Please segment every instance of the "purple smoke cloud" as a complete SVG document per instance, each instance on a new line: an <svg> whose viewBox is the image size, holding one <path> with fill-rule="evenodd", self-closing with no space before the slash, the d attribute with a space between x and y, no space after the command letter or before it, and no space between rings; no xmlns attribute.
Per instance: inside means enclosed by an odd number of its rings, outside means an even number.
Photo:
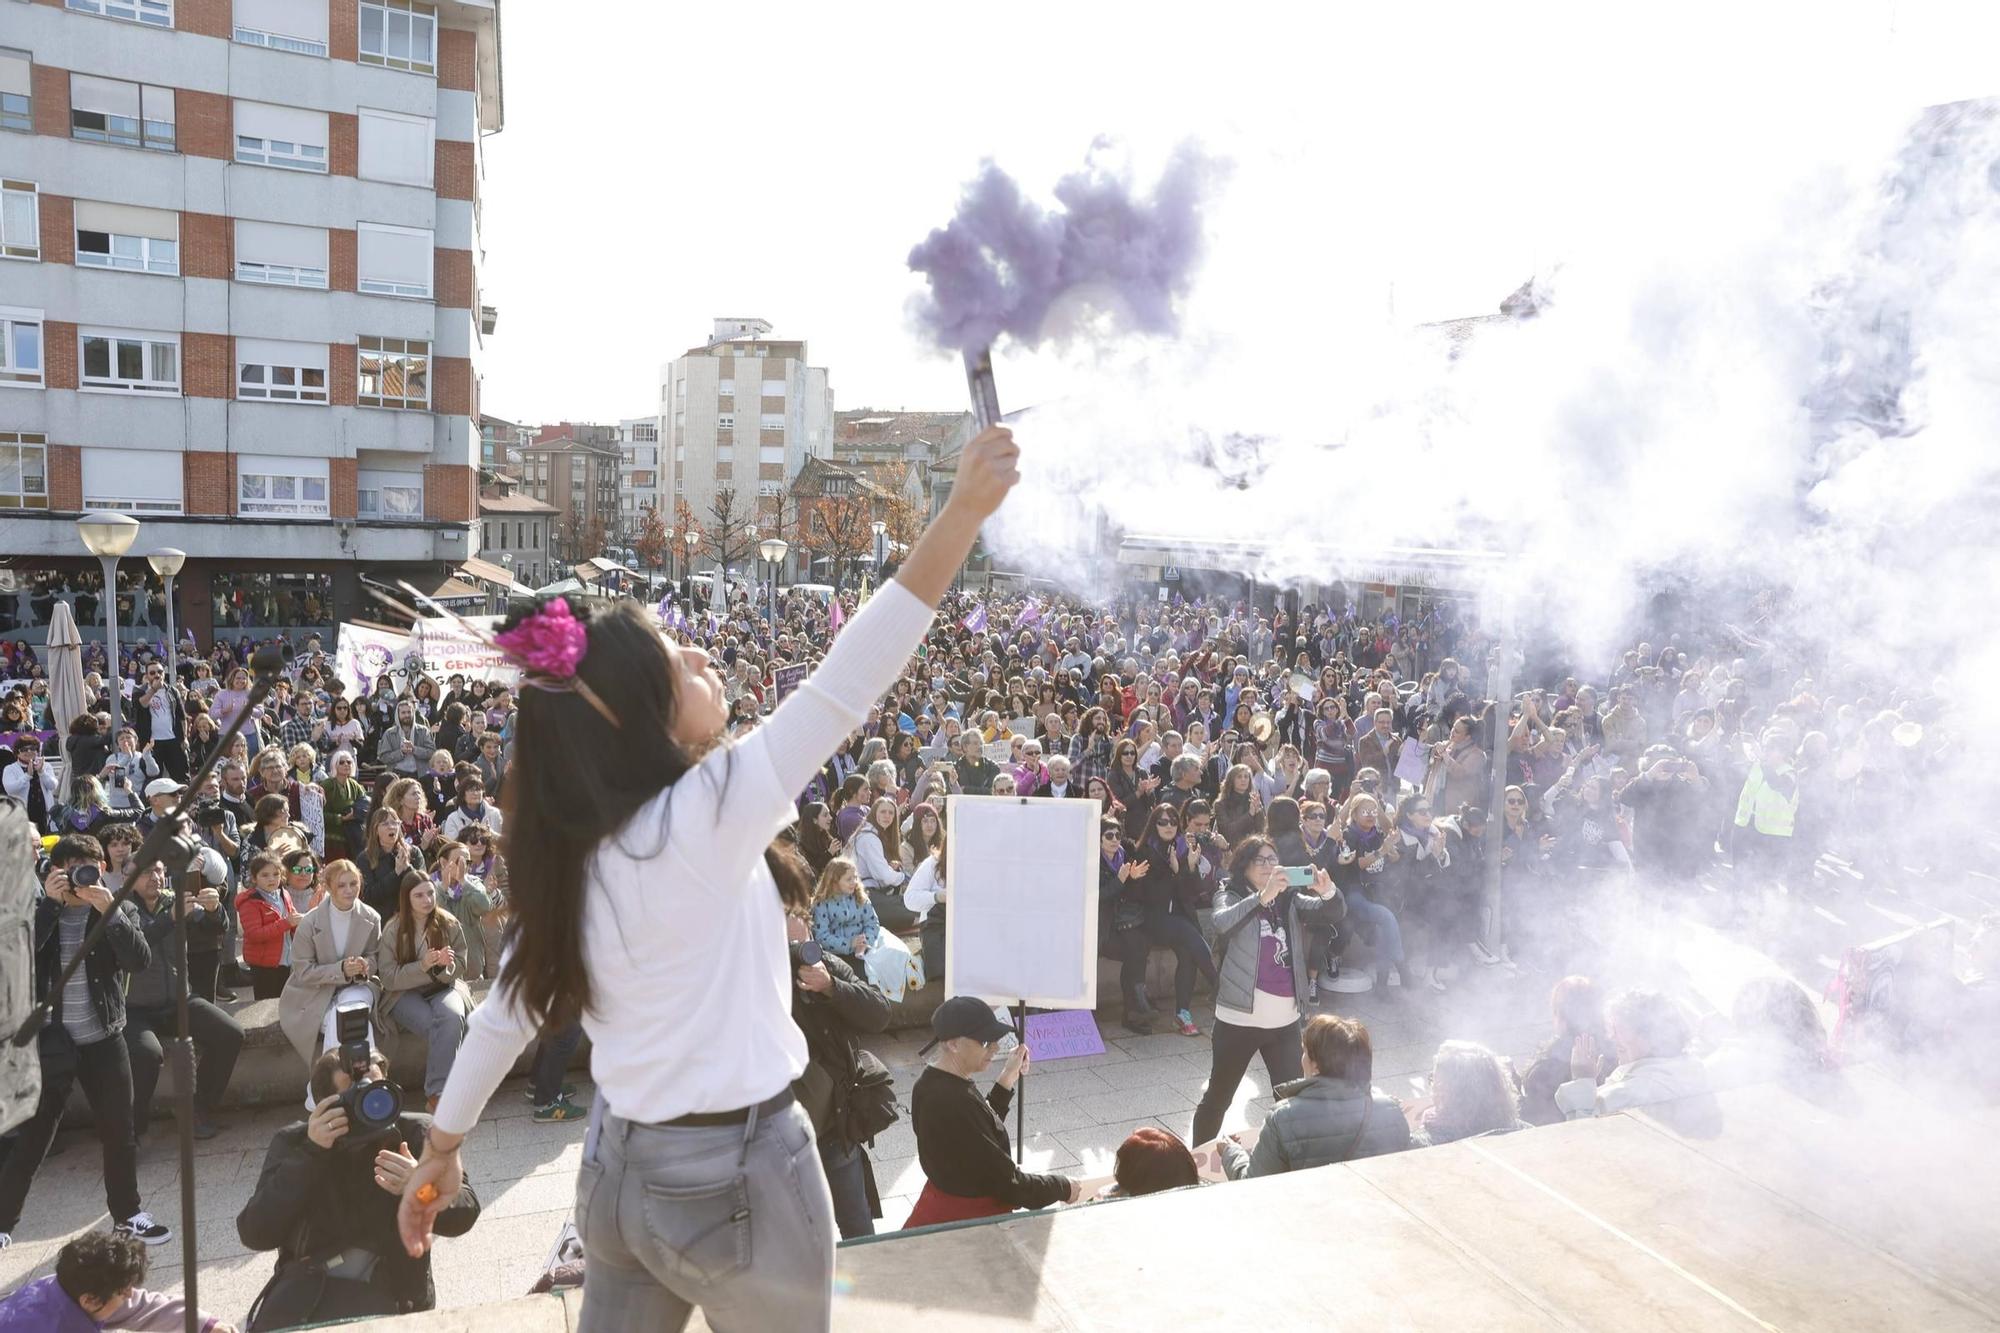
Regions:
<svg viewBox="0 0 2000 1333"><path fill-rule="evenodd" d="M1172 333L1177 327L1177 299L1185 293L1202 249L1202 204L1217 170L1215 163L1190 143L1178 147L1151 193L1141 197L1128 176L1093 163L1061 180L1053 192L1063 209L1053 212L1024 196L1016 182L989 160L966 187L956 216L910 251L909 266L927 277L930 290L913 305L917 321L940 347L954 351L987 347L1002 333L1030 346L1042 339L1050 311L1065 294L1087 288L1086 299L1117 314L1130 328L1147 333Z"/></svg>

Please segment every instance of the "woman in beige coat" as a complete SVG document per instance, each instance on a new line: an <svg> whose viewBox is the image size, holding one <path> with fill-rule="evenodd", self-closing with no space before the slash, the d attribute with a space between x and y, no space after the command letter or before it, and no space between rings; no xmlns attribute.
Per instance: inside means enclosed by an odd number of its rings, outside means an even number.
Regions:
<svg viewBox="0 0 2000 1333"><path fill-rule="evenodd" d="M399 912L385 925L376 954L382 994L382 1012L404 1031L425 1035L428 1047L425 1080L427 1110L434 1110L464 1038L471 1005L469 990L462 978L468 948L464 928L454 915L438 904L437 886L420 871L405 871L398 889Z"/></svg>
<svg viewBox="0 0 2000 1333"><path fill-rule="evenodd" d="M282 1031L309 1067L331 1038L332 1016L337 1000L344 997L368 1003L372 1012L379 994L370 978L382 936L382 922L375 910L359 900L362 876L353 861L337 860L324 867L312 902L292 939L292 970L279 999L279 1019Z"/></svg>

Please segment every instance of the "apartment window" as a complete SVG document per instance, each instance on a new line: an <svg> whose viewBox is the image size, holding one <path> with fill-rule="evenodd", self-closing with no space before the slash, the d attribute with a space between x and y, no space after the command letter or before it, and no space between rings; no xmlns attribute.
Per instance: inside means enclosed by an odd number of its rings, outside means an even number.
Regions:
<svg viewBox="0 0 2000 1333"><path fill-rule="evenodd" d="M169 28L173 27L173 9L171 0L66 0L66 6L69 10L99 15L105 17Z"/></svg>
<svg viewBox="0 0 2000 1333"><path fill-rule="evenodd" d="M428 299L432 291L432 231L364 222L357 224L357 269L359 290L368 293Z"/></svg>
<svg viewBox="0 0 2000 1333"><path fill-rule="evenodd" d="M179 345L178 336L153 333L85 330L80 333L83 387L139 393L179 394L180 390Z"/></svg>
<svg viewBox="0 0 2000 1333"><path fill-rule="evenodd" d="M420 521L424 512L422 473L399 472L362 469L357 472L357 514L359 518L381 521Z"/></svg>
<svg viewBox="0 0 2000 1333"><path fill-rule="evenodd" d="M540 549L542 542L543 525L538 522L533 527L532 533L533 545L535 549Z"/></svg>
<svg viewBox="0 0 2000 1333"><path fill-rule="evenodd" d="M247 455L237 457L239 488L237 512L240 517L265 517L327 518L328 514L328 465L325 459Z"/></svg>
<svg viewBox="0 0 2000 1333"><path fill-rule="evenodd" d="M47 483L46 436L40 433L0 432L0 508L19 509L47 509L49 505Z"/></svg>
<svg viewBox="0 0 2000 1333"><path fill-rule="evenodd" d="M0 180L0 257L30 260L39 259L38 186L33 182Z"/></svg>
<svg viewBox="0 0 2000 1333"><path fill-rule="evenodd" d="M434 122L431 118L360 107L357 118L358 128L357 171L360 178L429 188L433 182L435 156L434 147Z"/></svg>
<svg viewBox="0 0 2000 1333"><path fill-rule="evenodd" d="M178 275L178 213L168 211L80 200L74 204L76 265L169 275Z"/></svg>
<svg viewBox="0 0 2000 1333"><path fill-rule="evenodd" d="M320 289L328 288L329 241L326 229L237 219L235 226L235 276L239 281Z"/></svg>
<svg viewBox="0 0 2000 1333"><path fill-rule="evenodd" d="M43 381L43 311L0 306L0 385L41 385Z"/></svg>
<svg viewBox="0 0 2000 1333"><path fill-rule="evenodd" d="M759 463L770 464L782 464L785 460L785 451L782 444L776 445L760 445L759 454Z"/></svg>
<svg viewBox="0 0 2000 1333"><path fill-rule="evenodd" d="M329 139L328 114L295 108L239 101L234 104L236 145L235 158L238 162L323 174L328 170L327 146Z"/></svg>
<svg viewBox="0 0 2000 1333"><path fill-rule="evenodd" d="M359 7L359 62L434 75L436 64L436 11L429 5L406 0L368 0Z"/></svg>
<svg viewBox="0 0 2000 1333"><path fill-rule="evenodd" d="M77 74L70 75L72 136L77 139L172 152L175 148L175 97L173 89Z"/></svg>
<svg viewBox="0 0 2000 1333"><path fill-rule="evenodd" d="M735 382L733 377L718 380L718 395L722 397L733 397L735 390Z"/></svg>
<svg viewBox="0 0 2000 1333"><path fill-rule="evenodd" d="M734 413L719 413L716 424L718 430L734 430Z"/></svg>
<svg viewBox="0 0 2000 1333"><path fill-rule="evenodd" d="M85 446L81 451L80 465L83 503L86 509L105 509L136 513L180 514L183 510L183 455L180 451Z"/></svg>
<svg viewBox="0 0 2000 1333"><path fill-rule="evenodd" d="M326 404L329 352L325 344L237 338L237 395L238 399Z"/></svg>
<svg viewBox="0 0 2000 1333"><path fill-rule="evenodd" d="M760 420L760 429L782 431L785 427L786 421L783 413L763 413Z"/></svg>
<svg viewBox="0 0 2000 1333"><path fill-rule="evenodd" d="M723 442L718 444L715 450L715 459L718 464L733 461L733 443Z"/></svg>
<svg viewBox="0 0 2000 1333"><path fill-rule="evenodd" d="M26 52L0 48L0 129L32 132L32 59Z"/></svg>
<svg viewBox="0 0 2000 1333"><path fill-rule="evenodd" d="M359 339L358 405L423 411L429 409L428 376L430 353L428 341L364 336Z"/></svg>
<svg viewBox="0 0 2000 1333"><path fill-rule="evenodd" d="M241 43L314 56L326 56L328 47L329 5L323 0L233 0L234 41Z"/></svg>

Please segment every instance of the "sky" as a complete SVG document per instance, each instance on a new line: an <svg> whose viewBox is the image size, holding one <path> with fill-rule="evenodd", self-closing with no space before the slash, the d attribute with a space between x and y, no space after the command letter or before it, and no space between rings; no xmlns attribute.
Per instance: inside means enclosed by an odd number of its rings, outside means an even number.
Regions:
<svg viewBox="0 0 2000 1333"><path fill-rule="evenodd" d="M1910 106L2000 92L1990 61L2000 30L1994 5L1867 0L1653 7L1566 4L1386 6L1362 16L1338 6L1254 11L1187 5L1102 4L659 5L651 0L592 0L589 6L503 0L505 129L485 142L483 297L501 317L480 358L484 410L515 420L612 420L651 412L661 363L706 340L714 316L760 316L829 370L838 408L959 409L967 401L959 363L924 346L910 325L908 249L951 216L960 186L990 157L1040 195L1103 139L1128 156L1138 180L1175 144L1192 138L1230 167L1210 211L1210 250L1192 297L1204 327L1296 346L1359 312L1405 324L1488 312L1523 280L1606 230L1717 133L1860 106ZM1089 384L1076 367L1117 348L997 349L1001 403L1009 410Z"/></svg>

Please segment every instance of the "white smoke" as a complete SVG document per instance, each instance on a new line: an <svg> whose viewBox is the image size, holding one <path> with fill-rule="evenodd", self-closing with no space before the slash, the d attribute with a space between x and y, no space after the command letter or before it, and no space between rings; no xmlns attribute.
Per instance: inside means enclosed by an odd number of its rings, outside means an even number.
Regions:
<svg viewBox="0 0 2000 1333"><path fill-rule="evenodd" d="M1511 588L1580 650L1603 651L1663 579L1735 580L1790 589L1798 628L1888 661L1993 660L1990 617L1975 604L2000 562L1973 498L1991 498L2000 468L1988 439L2000 401L1991 349L2000 343L2000 198L1996 120L1976 114L1946 137L1920 107L1843 106L1830 96L1825 106L1790 106L1766 124L1726 114L1691 123L1672 153L1623 165L1623 191L1585 215L1534 281L1534 317L1480 321L1454 346L1447 330L1398 326L1383 305L1309 303L1309 294L1362 289L1367 255L1313 242L1311 222L1287 215L1283 174L1296 164L1227 144L1248 209L1221 200L1183 337L1073 355L1069 388L1022 422L1025 480L988 535L1002 561L1101 595L1117 572L1094 540L1100 518L1115 531L1262 544L1240 567L1270 582L1325 581L1341 574L1325 548L1356 553L1413 545L1503 550ZM1287 246L1301 258L1280 288L1247 293L1232 282L1232 255Z"/></svg>

